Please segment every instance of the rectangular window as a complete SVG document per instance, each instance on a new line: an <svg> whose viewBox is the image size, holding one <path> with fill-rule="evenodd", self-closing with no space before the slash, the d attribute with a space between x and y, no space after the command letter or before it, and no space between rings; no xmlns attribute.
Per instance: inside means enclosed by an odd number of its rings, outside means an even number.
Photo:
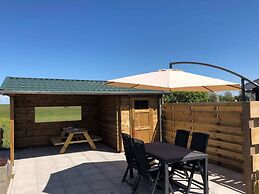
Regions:
<svg viewBox="0 0 259 194"><path fill-rule="evenodd" d="M61 106L57 107L35 107L35 123L53 122L70 121L77 121L81 120L81 106Z"/></svg>
<svg viewBox="0 0 259 194"><path fill-rule="evenodd" d="M148 100L135 100L134 104L134 108L137 109L148 109L149 107L149 105Z"/></svg>

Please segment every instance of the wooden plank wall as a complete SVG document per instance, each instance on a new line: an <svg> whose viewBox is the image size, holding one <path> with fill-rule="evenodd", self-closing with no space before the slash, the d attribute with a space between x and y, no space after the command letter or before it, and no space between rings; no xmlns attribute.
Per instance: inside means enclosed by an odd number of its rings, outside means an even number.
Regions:
<svg viewBox="0 0 259 194"><path fill-rule="evenodd" d="M122 96L120 102L120 106L121 122L121 132L124 133L131 135L132 135L131 127L132 128L131 122L132 122L130 118L131 112L130 97L128 96Z"/></svg>
<svg viewBox="0 0 259 194"><path fill-rule="evenodd" d="M242 171L243 167L244 160L243 151L243 140L242 119L242 104L237 102L233 102L229 103L175 103L169 104L167 103L163 105L164 110L163 113L164 120L163 121L163 128L164 132L163 136L165 141L172 143L174 140L177 129L184 129L192 131L190 132L197 131L204 132L210 134L208 149L209 159L212 162L224 166L232 168L237 170Z"/></svg>
<svg viewBox="0 0 259 194"><path fill-rule="evenodd" d="M15 139L14 141L16 147L28 147L33 146L46 145L50 144L50 136L58 136L62 128L70 126L77 126L84 127L90 130L97 130L97 96L83 96L65 95L67 96L59 95L18 95L14 97L14 112L15 128L14 135ZM53 122L47 123L35 123L35 107L43 107L46 106L82 106L82 121Z"/></svg>
<svg viewBox="0 0 259 194"><path fill-rule="evenodd" d="M160 97L152 97L151 99L150 97L149 103L150 101L150 105L149 105L152 116L151 117L152 119L153 133L152 137L151 142L159 141L159 135L160 137L159 130L159 101Z"/></svg>
<svg viewBox="0 0 259 194"><path fill-rule="evenodd" d="M104 143L118 151L122 151L121 144L121 131L131 134L131 112L130 99L135 96L99 96L53 95L17 95L13 97L14 101L14 116L15 132L14 136L15 138L14 142L16 147L29 147L45 145L50 145L50 137L58 136L63 127L76 126L84 127L92 131L103 138ZM73 121L41 123L35 123L35 107L47 107L50 106L82 106L82 121ZM159 125L158 110L159 112L158 102L159 96L148 96L150 99L150 106L152 113L152 120L154 129L155 139L157 140L159 136ZM147 96L143 97L147 99Z"/></svg>
<svg viewBox="0 0 259 194"><path fill-rule="evenodd" d="M99 108L98 115L98 130L99 134L103 139L104 143L118 151L120 150L119 146L118 117L118 100L118 96L101 96L99 97L98 98L98 110Z"/></svg>

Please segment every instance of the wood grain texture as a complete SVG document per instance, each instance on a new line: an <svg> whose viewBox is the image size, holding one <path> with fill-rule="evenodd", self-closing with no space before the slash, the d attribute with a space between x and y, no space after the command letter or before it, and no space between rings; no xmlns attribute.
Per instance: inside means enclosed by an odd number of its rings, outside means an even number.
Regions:
<svg viewBox="0 0 259 194"><path fill-rule="evenodd" d="M252 171L255 172L259 170L259 154L255 154L253 155L252 156L252 160L253 166L252 167Z"/></svg>
<svg viewBox="0 0 259 194"><path fill-rule="evenodd" d="M98 131L99 135L103 138L103 142L117 151L121 150L120 149L118 128L119 129L117 121L117 110L118 96L100 96L98 99Z"/></svg>
<svg viewBox="0 0 259 194"><path fill-rule="evenodd" d="M252 145L256 145L259 144L259 127L253 127L255 128L251 128L251 143Z"/></svg>
<svg viewBox="0 0 259 194"><path fill-rule="evenodd" d="M20 95L12 97L15 99L14 113L15 111L14 118L15 129L14 133L15 147L29 147L45 145L50 145L50 137L54 137L59 135L62 128L72 126L78 126L89 129L93 133L98 133L97 118L97 106L98 100L96 96L79 96L47 95ZM46 107L49 106L82 106L82 121L70 121L39 123L35 123L35 107Z"/></svg>
<svg viewBox="0 0 259 194"><path fill-rule="evenodd" d="M248 115L250 119L251 118L259 118L259 101L252 101L250 102L249 103L250 107L249 111L250 109L250 115Z"/></svg>
<svg viewBox="0 0 259 194"><path fill-rule="evenodd" d="M242 103L226 102L228 103L173 103L171 104L167 103L163 105L164 111L163 127L164 131L163 136L165 141L172 143L174 142L177 129L184 129L192 132L197 131L210 134L208 149L209 159L214 163L242 171L244 159L243 152L243 132L241 124L242 124Z"/></svg>
<svg viewBox="0 0 259 194"><path fill-rule="evenodd" d="M116 96L103 95L96 96L88 95L90 96L80 95L17 95L13 97L15 101L13 120L14 126L15 124L14 137L15 147L32 147L36 146L49 145L51 144L50 137L58 137L64 127L77 127L86 128L92 133L101 136L104 143L118 151L122 151L121 140L121 132L132 134L131 106L130 99L135 97L142 98L150 98L150 106L152 125L152 131L154 135L158 130L158 100L162 95L158 95ZM82 119L79 121L63 121L57 122L35 123L35 107L56 107L58 106L81 106Z"/></svg>
<svg viewBox="0 0 259 194"><path fill-rule="evenodd" d="M139 130L135 130L138 133L136 137L149 142L158 141L159 139L159 100L161 96L121 96L120 100L121 104L120 108L121 120L121 132L126 133L134 137L134 119L136 122L135 124L139 124L142 125L141 122L147 122L144 120L148 119L150 122L149 128L150 127L149 133L140 133L144 131ZM135 99L142 100L148 100L149 104L149 108L147 112L147 110L139 110L135 111L133 105L134 107L134 100L137 100ZM148 117L144 117L144 118L139 117L140 120L136 121L137 114L141 114L139 113L143 114L148 113Z"/></svg>
<svg viewBox="0 0 259 194"><path fill-rule="evenodd" d="M256 184L256 179L259 169L259 156L258 143L259 113L259 103L258 101L256 102L249 102L243 103L243 117L242 124L244 132L244 142L243 146L244 152L243 151L244 159L244 180L246 187L246 193L255 193L253 189L255 184Z"/></svg>
<svg viewBox="0 0 259 194"><path fill-rule="evenodd" d="M14 137L14 133L15 129L14 126L15 128L14 120L15 116L14 103L15 103L14 101L14 97L10 97L10 160L13 167L14 163L14 144L15 146Z"/></svg>

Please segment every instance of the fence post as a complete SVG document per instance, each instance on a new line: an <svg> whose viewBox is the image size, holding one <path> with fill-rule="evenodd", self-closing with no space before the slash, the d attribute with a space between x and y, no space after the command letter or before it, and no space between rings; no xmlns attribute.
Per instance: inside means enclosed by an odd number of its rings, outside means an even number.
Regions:
<svg viewBox="0 0 259 194"><path fill-rule="evenodd" d="M12 96L10 96L10 158L12 166L14 166L14 97Z"/></svg>
<svg viewBox="0 0 259 194"><path fill-rule="evenodd" d="M258 179L257 175L259 171L259 152L258 148L259 142L259 102L254 101L252 102L244 102L243 105L242 126L243 126L244 138L243 150L244 156L244 180L246 188L246 193L249 194L259 194L259 190Z"/></svg>
<svg viewBox="0 0 259 194"><path fill-rule="evenodd" d="M243 145L244 163L244 168L243 166L244 171L243 173L245 186L245 190L247 194L252 194L253 192L253 188L252 179L253 181L252 172L252 165L251 154L252 154L250 149L251 147L251 132L250 128L253 123L251 121L253 120L250 120L250 102L244 102L242 105L243 112L242 117L242 127L244 134L243 141Z"/></svg>

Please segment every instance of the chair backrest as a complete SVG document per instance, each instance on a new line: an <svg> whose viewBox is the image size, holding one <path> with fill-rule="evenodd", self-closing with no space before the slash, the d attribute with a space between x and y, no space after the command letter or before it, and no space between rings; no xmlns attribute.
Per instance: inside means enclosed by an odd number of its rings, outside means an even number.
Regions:
<svg viewBox="0 0 259 194"><path fill-rule="evenodd" d="M184 147L186 148L187 146L190 132L185 130L177 130L176 132L175 145L182 146L180 147Z"/></svg>
<svg viewBox="0 0 259 194"><path fill-rule="evenodd" d="M139 172L139 173L143 173L147 172L150 168L149 162L147 158L147 155L145 150L145 146L143 141L138 139L134 139L134 144L133 144L135 156Z"/></svg>
<svg viewBox="0 0 259 194"><path fill-rule="evenodd" d="M133 149L133 140L130 135L123 133L122 134L123 143L126 159L127 163L129 164L133 164L135 160L135 155Z"/></svg>
<svg viewBox="0 0 259 194"><path fill-rule="evenodd" d="M208 144L209 135L204 133L197 132L193 132L192 135L192 139L190 147L191 150L201 151L200 152L206 153Z"/></svg>

